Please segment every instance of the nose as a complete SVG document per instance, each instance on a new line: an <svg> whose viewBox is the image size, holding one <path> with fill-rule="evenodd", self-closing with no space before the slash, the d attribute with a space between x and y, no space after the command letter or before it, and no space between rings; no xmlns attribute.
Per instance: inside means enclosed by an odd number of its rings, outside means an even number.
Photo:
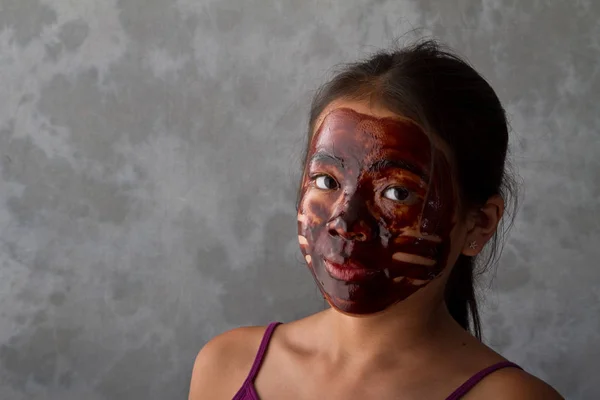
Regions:
<svg viewBox="0 0 600 400"><path fill-rule="evenodd" d="M339 236L347 240L358 241L367 241L371 239L373 234L373 230L371 226L368 222L371 218L366 204L359 196L354 196L346 201L334 215L336 216L327 223L328 233L332 236Z"/></svg>

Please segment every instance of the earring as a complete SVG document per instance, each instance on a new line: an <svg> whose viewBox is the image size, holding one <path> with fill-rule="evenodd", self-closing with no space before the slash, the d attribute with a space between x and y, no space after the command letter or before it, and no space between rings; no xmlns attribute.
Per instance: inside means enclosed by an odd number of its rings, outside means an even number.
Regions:
<svg viewBox="0 0 600 400"><path fill-rule="evenodd" d="M477 242L475 241L473 241L469 243L469 248L472 249L476 249L477 247Z"/></svg>

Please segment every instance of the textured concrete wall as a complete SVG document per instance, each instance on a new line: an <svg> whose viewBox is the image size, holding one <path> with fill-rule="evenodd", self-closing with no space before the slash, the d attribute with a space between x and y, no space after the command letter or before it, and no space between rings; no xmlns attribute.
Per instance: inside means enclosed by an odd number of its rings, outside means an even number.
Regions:
<svg viewBox="0 0 600 400"><path fill-rule="evenodd" d="M186 398L192 363L199 348L213 335L236 326L297 318L324 307L296 249L294 200L309 97L335 63L355 59L416 27L442 38L469 58L492 83L511 115L513 158L525 183L521 210L484 304L486 340L495 348L557 387L567 398L580 399L600 398L597 373L600 368L600 173L599 112L600 1L457 1L177 0L0 0L0 399L34 399L89 400Z"/></svg>

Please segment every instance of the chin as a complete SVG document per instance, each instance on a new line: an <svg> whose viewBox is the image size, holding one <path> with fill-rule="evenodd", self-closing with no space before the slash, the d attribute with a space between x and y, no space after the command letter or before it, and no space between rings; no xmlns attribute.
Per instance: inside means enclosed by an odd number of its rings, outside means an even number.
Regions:
<svg viewBox="0 0 600 400"><path fill-rule="evenodd" d="M325 293L325 297L329 305L336 311L348 316L355 317L365 317L383 314L391 309L395 306L401 303L414 293L414 292L403 297L381 300L377 302L373 301L366 302L360 301L362 302L339 299L333 299Z"/></svg>

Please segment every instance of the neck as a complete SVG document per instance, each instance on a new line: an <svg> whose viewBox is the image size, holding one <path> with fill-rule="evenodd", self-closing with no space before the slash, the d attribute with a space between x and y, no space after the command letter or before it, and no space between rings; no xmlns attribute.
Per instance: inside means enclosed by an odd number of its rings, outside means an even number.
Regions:
<svg viewBox="0 0 600 400"><path fill-rule="evenodd" d="M323 314L327 331L323 343L330 358L334 362L344 362L348 360L360 363L375 361L380 362L385 359L398 359L399 355L410 356L428 349L439 349L442 343L447 343L449 338L465 333L463 329L454 321L447 309L443 300L438 299L423 303L423 299L411 298L397 304L380 313L363 316L347 315L331 308Z"/></svg>

